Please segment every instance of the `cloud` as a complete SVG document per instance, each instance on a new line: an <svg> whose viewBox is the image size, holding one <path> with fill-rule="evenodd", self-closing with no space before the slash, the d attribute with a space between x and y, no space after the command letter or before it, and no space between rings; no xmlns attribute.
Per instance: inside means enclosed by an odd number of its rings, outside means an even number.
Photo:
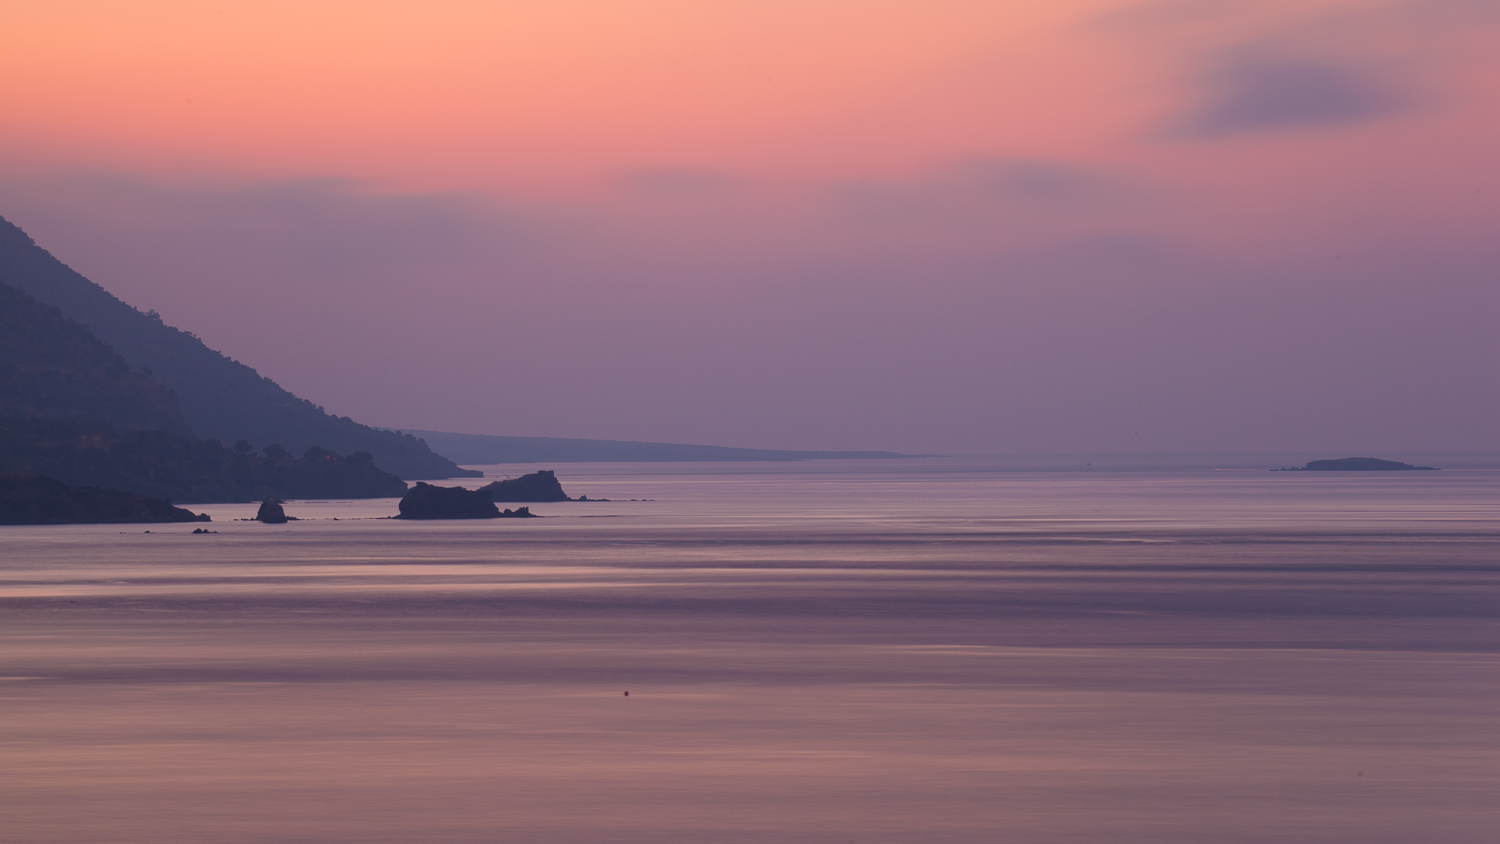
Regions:
<svg viewBox="0 0 1500 844"><path fill-rule="evenodd" d="M1060 162L1026 159L982 159L962 163L951 170L956 181L963 182L998 199L1014 202L1082 202L1096 199L1113 190L1115 186L1109 178L1092 170Z"/></svg>
<svg viewBox="0 0 1500 844"><path fill-rule="evenodd" d="M1157 137L1209 139L1282 132L1327 130L1364 124L1452 101L1446 92L1461 80L1464 64L1493 54L1488 28L1500 21L1500 4L1492 0L1355 0L1333 3L1258 3L1245 0L1156 0L1109 11L1084 22L1085 28L1107 33L1177 70L1164 78L1187 83L1188 106L1155 129Z"/></svg>
<svg viewBox="0 0 1500 844"><path fill-rule="evenodd" d="M1405 110L1412 105L1410 98L1394 88L1380 74L1352 65L1328 61L1251 58L1223 62L1206 77L1207 97L1177 125L1171 134L1187 137L1214 138L1275 131L1319 129L1364 123Z"/></svg>
<svg viewBox="0 0 1500 844"><path fill-rule="evenodd" d="M35 217L88 217L112 221L109 227L120 238L145 240L169 235L185 249L202 249L216 254L253 256L259 264L276 255L287 268L343 273L367 271L372 268L464 262L519 239L518 221L484 197L461 193L381 193L356 183L330 179L277 181L230 184L201 181L161 182L108 173L82 173L30 180L0 180L12 203L30 206Z"/></svg>
<svg viewBox="0 0 1500 844"><path fill-rule="evenodd" d="M1007 158L1003 159L975 159L950 165L924 178L904 181L846 183L833 189L836 206L860 218L875 222L907 222L979 220L1001 213L1044 215L1092 210L1128 192L1116 177L1098 171L1058 161Z"/></svg>
<svg viewBox="0 0 1500 844"><path fill-rule="evenodd" d="M1490 388L1497 342L1487 320L1496 309L1495 238L1440 244L1408 231L1368 230L1370 248L1343 255L1344 244L1298 246L1250 230L1251 255L1203 253L1140 221L1143 203L1176 202L1117 172L1048 159L998 158L963 161L909 178L846 186L830 219L782 214L819 249L798 252L755 218L705 215L696 203L653 217L632 204L571 216L552 203L446 194L386 194L336 181L193 187L120 177L47 182L0 181L5 213L50 250L134 305L152 309L298 393L355 419L442 430L813 448L888 448L918 452L1298 449L1334 442L1340 448L1493 448L1500 395ZM685 260L680 243L704 219L728 232ZM900 216L897 226L859 224L872 207ZM947 231L978 235L954 248Z"/></svg>

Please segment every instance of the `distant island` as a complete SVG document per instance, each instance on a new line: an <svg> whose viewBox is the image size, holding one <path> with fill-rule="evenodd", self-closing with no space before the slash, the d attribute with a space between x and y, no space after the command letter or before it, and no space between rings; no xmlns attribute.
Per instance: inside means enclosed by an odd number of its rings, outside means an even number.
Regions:
<svg viewBox="0 0 1500 844"><path fill-rule="evenodd" d="M1438 467L1418 466L1396 461L1365 457L1349 457L1351 458L1317 460L1308 462L1304 467L1287 467L1271 471L1401 471L1412 470L1435 471Z"/></svg>

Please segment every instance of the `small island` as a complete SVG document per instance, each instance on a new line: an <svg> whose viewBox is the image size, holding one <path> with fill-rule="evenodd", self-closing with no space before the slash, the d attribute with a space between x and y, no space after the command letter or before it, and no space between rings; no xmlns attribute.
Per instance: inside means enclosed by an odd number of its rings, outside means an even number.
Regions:
<svg viewBox="0 0 1500 844"><path fill-rule="evenodd" d="M515 478L496 481L480 488L480 492L486 494L491 501L504 503L521 502L560 502L573 500L564 491L552 470L540 470L540 471Z"/></svg>
<svg viewBox="0 0 1500 844"><path fill-rule="evenodd" d="M296 518L287 516L282 506L283 502L272 497L262 502L254 520L267 524L285 524Z"/></svg>
<svg viewBox="0 0 1500 844"><path fill-rule="evenodd" d="M1365 457L1349 457L1351 458L1316 460L1308 462L1304 467L1288 467L1271 471L1402 471L1413 470L1436 471L1438 467L1418 466L1397 461Z"/></svg>
<svg viewBox="0 0 1500 844"><path fill-rule="evenodd" d="M440 487L417 481L415 486L403 497L398 506L399 514L394 518L416 520L514 518L536 518L526 507L500 511L484 490L471 490L460 487Z"/></svg>

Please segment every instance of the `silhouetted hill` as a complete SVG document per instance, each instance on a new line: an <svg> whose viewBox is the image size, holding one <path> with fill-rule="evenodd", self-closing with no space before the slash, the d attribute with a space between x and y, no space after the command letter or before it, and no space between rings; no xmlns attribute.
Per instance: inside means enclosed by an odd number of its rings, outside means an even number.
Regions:
<svg viewBox="0 0 1500 844"><path fill-rule="evenodd" d="M424 440L436 451L460 464L603 462L780 461L816 459L904 458L911 455L881 451L791 451L664 443L538 437L495 436L426 431L408 431Z"/></svg>
<svg viewBox="0 0 1500 844"><path fill-rule="evenodd" d="M132 492L165 499L188 502L245 502L276 498L374 498L403 496L407 488L403 481L373 465L367 452L346 457L313 446L299 459L286 454L265 455L227 449L215 440L203 441L159 431L119 431L100 423L27 419L0 419L0 473L46 476L69 484Z"/></svg>
<svg viewBox="0 0 1500 844"><path fill-rule="evenodd" d="M242 440L257 444L278 443L296 453L317 444L343 453L370 452L379 466L404 478L438 478L477 476L432 451L419 438L378 430L324 412L322 408L291 394L251 368L210 349L193 334L165 325L154 312L141 313L63 264L14 225L0 217L0 280L25 291L42 303L60 308L62 315L83 325L130 364L175 392L181 413L197 436L231 442Z"/></svg>
<svg viewBox="0 0 1500 844"><path fill-rule="evenodd" d="M0 417L51 418L105 423L121 430L154 429L180 434L191 433L173 394L147 375L132 371L123 359L81 325L63 317L59 309L39 303L22 290L0 283Z"/></svg>
<svg viewBox="0 0 1500 844"><path fill-rule="evenodd" d="M22 475L0 474L0 525L42 525L96 523L164 523L209 521L207 514L196 514L159 499L135 493L84 486L71 486L50 478Z"/></svg>

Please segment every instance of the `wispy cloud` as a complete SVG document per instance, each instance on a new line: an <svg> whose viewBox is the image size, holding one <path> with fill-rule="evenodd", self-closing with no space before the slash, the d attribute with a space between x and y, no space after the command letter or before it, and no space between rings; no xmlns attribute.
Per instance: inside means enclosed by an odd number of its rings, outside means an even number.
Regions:
<svg viewBox="0 0 1500 844"><path fill-rule="evenodd" d="M207 180L155 181L115 174L79 173L28 181L8 180L0 184L13 199L35 198L31 204L45 218L48 208L93 208L99 217L112 217L126 240L156 237L167 231L187 250L200 250L226 257L251 256L260 265L273 258L300 272L354 273L395 266L428 266L467 261L521 241L520 221L486 198L459 192L391 194L346 180L318 179L232 183Z"/></svg>
<svg viewBox="0 0 1500 844"><path fill-rule="evenodd" d="M1488 29L1500 20L1500 4L1490 0L1332 0L1328 2L1217 0L1156 0L1122 7L1087 21L1085 26L1129 41L1163 62L1161 79L1180 106L1148 131L1155 137L1209 139L1346 128L1427 111L1452 102L1452 93L1464 84L1459 69L1478 51Z"/></svg>
<svg viewBox="0 0 1500 844"><path fill-rule="evenodd" d="M1096 170L1063 162L1034 159L976 159L952 164L924 178L901 181L845 183L834 190L835 204L859 218L881 222L978 220L1003 213L1044 216L1090 211L1131 192L1118 178Z"/></svg>
<svg viewBox="0 0 1500 844"><path fill-rule="evenodd" d="M1171 128L1174 135L1208 138L1274 131L1317 129L1367 122L1403 111L1414 105L1412 99L1400 91L1378 72L1351 64L1322 60L1242 57L1220 63L1205 75L1204 85L1206 96Z"/></svg>

